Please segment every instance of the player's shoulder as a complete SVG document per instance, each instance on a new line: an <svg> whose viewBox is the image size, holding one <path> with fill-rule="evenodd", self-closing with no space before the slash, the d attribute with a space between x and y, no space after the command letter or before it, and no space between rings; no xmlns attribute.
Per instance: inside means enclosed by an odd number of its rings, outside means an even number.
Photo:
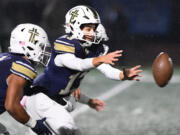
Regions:
<svg viewBox="0 0 180 135"><path fill-rule="evenodd" d="M56 39L54 43L54 50L58 53L74 53L75 51L75 45L77 44L77 40L73 39L68 35L63 35L65 36L62 36Z"/></svg>
<svg viewBox="0 0 180 135"><path fill-rule="evenodd" d="M55 40L55 43L59 43L59 44L71 46L75 46L76 42L76 40L74 40L71 36L67 35L64 35L60 37Z"/></svg>
<svg viewBox="0 0 180 135"><path fill-rule="evenodd" d="M9 56L11 54L7 52L3 52L5 53L0 53L0 57L5 56Z"/></svg>
<svg viewBox="0 0 180 135"><path fill-rule="evenodd" d="M11 72L24 78L31 81L37 76L37 73L34 67L31 63L31 62L27 60L20 56L12 55L12 57L15 57L13 61L12 60L12 65L10 70Z"/></svg>
<svg viewBox="0 0 180 135"><path fill-rule="evenodd" d="M10 54L8 53L1 53L0 56L0 63L2 61L6 61L6 60L11 58Z"/></svg>

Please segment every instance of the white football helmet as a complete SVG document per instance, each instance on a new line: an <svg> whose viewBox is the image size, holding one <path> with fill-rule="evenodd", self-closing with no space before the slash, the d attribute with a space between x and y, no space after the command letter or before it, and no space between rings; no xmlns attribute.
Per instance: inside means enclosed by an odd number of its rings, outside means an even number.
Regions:
<svg viewBox="0 0 180 135"><path fill-rule="evenodd" d="M44 65L46 65L50 57L50 45L46 32L39 26L33 24L27 23L23 24L21 24L15 27L11 33L10 42L9 52L14 53L20 54L24 54L30 60L41 63Z"/></svg>
<svg viewBox="0 0 180 135"><path fill-rule="evenodd" d="M108 41L109 39L109 38L106 33L106 31L103 25L101 24L100 23L96 29L96 39L94 40L98 40L96 42L100 43L102 41Z"/></svg>
<svg viewBox="0 0 180 135"><path fill-rule="evenodd" d="M101 23L100 18L97 12L97 11L92 8L88 6L82 5L81 5L73 8L68 11L65 17L65 32L67 33L71 33L73 38L83 41L85 41L85 44L82 45L86 46L90 46L93 43L97 44L96 43L95 41L88 41L84 39L84 35L81 29L82 24L95 24L97 25ZM95 37L95 32L94 35Z"/></svg>

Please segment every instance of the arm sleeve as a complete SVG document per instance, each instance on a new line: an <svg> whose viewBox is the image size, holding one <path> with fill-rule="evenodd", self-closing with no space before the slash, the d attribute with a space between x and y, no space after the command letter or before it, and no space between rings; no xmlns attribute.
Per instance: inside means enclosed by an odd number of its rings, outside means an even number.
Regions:
<svg viewBox="0 0 180 135"><path fill-rule="evenodd" d="M120 76L119 78L120 75L120 71L121 73L122 71L113 67L108 64L102 64L96 68L98 69L98 70L104 74L107 78L115 80L120 80Z"/></svg>
<svg viewBox="0 0 180 135"><path fill-rule="evenodd" d="M84 59L78 58L73 54L67 53L65 54L60 54L55 57L54 61L56 66L62 67L66 67L74 70L83 71L88 70L92 68L94 68L94 66L92 62L93 58L88 58Z"/></svg>

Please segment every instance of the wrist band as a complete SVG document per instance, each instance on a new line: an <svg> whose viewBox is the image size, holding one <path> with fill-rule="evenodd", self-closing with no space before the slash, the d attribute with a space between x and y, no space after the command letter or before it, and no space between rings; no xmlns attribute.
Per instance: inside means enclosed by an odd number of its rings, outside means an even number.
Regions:
<svg viewBox="0 0 180 135"><path fill-rule="evenodd" d="M37 121L33 119L30 117L29 120L24 124L27 126L31 128L34 128L37 122Z"/></svg>
<svg viewBox="0 0 180 135"><path fill-rule="evenodd" d="M79 102L84 104L88 104L88 103L90 99L89 97L83 94L81 94L79 100L78 99Z"/></svg>

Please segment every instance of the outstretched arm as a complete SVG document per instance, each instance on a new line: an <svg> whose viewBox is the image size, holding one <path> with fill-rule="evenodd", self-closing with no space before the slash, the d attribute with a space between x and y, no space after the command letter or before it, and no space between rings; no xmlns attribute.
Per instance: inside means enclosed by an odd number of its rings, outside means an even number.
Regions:
<svg viewBox="0 0 180 135"><path fill-rule="evenodd" d="M79 88L71 94L75 97L76 101L80 102L81 103L86 104L90 107L94 109L99 112L104 110L104 109L106 105L104 101L98 99L90 98L87 96L81 93L80 89Z"/></svg>
<svg viewBox="0 0 180 135"><path fill-rule="evenodd" d="M114 62L117 61L118 61L118 57L122 56L122 50L117 51L113 52L112 52L102 56L91 58L82 59L77 57L73 54L68 53L64 54L60 54L55 57L54 61L56 65L57 66L62 67L66 67L74 70L83 71L88 70L92 68L96 67L102 64L102 63L114 65Z"/></svg>
<svg viewBox="0 0 180 135"><path fill-rule="evenodd" d="M140 80L136 77L140 77L142 76L138 74L142 72L141 68L140 70L141 65L136 66L132 68L128 69L123 68L123 71L119 70L120 69L115 68L108 64L102 64L96 68L98 69L98 70L104 74L107 78L115 80L138 80L136 81Z"/></svg>

